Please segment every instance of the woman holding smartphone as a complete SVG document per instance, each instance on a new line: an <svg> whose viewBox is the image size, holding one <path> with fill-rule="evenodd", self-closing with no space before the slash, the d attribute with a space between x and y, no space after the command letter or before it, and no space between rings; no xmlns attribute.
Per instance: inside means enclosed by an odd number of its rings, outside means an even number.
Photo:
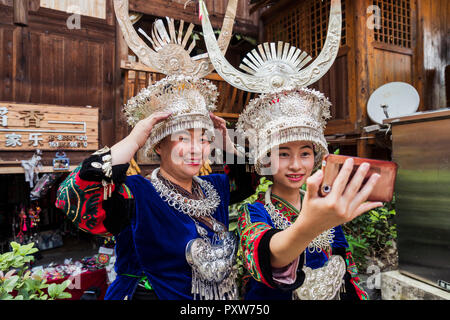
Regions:
<svg viewBox="0 0 450 320"><path fill-rule="evenodd" d="M250 103L239 119L238 130L250 137L250 146L254 146L255 167L257 172L269 178L273 183L266 192L261 192L255 203L243 205L240 210L239 229L245 265L252 277L247 286L246 299L291 299L296 288L300 288L308 298L314 299L314 292L319 290L321 283L305 283L305 274L301 267L306 267L312 270L324 267L332 255L339 255L345 260L347 269L341 281L335 281L334 293L340 289L340 299L367 299L366 293L359 287L356 268L352 260L346 239L340 225L353 219L365 212L384 204L377 202L366 202L380 175L373 175L367 183L361 188L363 180L370 167L369 163L361 165L352 179L348 179L353 169L353 159L348 160L343 166L333 185L331 193L325 197L318 196L323 176L320 166L322 157L328 153L324 132L326 120L329 116L329 102L319 91L300 88L279 93L263 95ZM331 282L326 279L322 279L323 285ZM306 192L300 188L306 184Z"/></svg>
<svg viewBox="0 0 450 320"><path fill-rule="evenodd" d="M229 83L239 89L262 94L247 105L239 117L238 130L248 138L251 155L255 162L256 172L273 178L273 186L259 196L257 202L242 207L239 228L244 264L252 276L246 296L249 299L291 299L296 288L295 295L301 299L329 299L337 296L339 289L348 291L356 279L346 272L345 258L348 268L354 268L346 251L347 244L340 225L382 204L366 201L380 175L373 175L363 188L359 190L368 167L363 164L352 179L348 181L353 166L351 160L345 164L334 183L330 194L323 198L318 195L323 173L319 170L313 174L313 170L319 169L324 155L328 153L324 132L326 122L330 117L330 104L323 94L307 88L324 76L331 67L339 51L342 22L341 0L332 0L327 35L322 50L314 59L300 49L280 41L276 43L264 43L248 53L238 70L227 61L216 40L204 1L200 0L200 11L205 42L209 56L217 72ZM354 297L358 295L363 298L364 294L356 288L346 296ZM302 194L301 186L306 183L307 191ZM342 286L342 279L349 280Z"/></svg>

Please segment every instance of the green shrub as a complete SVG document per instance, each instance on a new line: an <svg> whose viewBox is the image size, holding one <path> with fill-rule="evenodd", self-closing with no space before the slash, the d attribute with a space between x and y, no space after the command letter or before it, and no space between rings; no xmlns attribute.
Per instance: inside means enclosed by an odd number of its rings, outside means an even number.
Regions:
<svg viewBox="0 0 450 320"><path fill-rule="evenodd" d="M0 300L45 300L64 299L71 298L71 294L63 291L71 284L70 279L60 284L46 284L46 279L43 278L42 273L32 275L28 264L35 258L31 255L39 250L34 247L34 242L26 245L21 245L15 242L11 242L12 251L0 255ZM47 288L47 294L42 290Z"/></svg>
<svg viewBox="0 0 450 320"><path fill-rule="evenodd" d="M395 207L395 196L392 202L386 203L384 207L374 209L347 223L343 227L344 231L358 269L362 271L367 269L367 258L375 258L381 260L390 260L388 256L394 247L397 236L396 224L394 219L396 214Z"/></svg>

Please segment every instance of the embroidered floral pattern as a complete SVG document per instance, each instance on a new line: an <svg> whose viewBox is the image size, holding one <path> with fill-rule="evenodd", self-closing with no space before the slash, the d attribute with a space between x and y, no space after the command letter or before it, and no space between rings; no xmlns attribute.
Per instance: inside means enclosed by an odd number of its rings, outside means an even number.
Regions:
<svg viewBox="0 0 450 320"><path fill-rule="evenodd" d="M291 207L289 203L285 203L282 199L273 194L271 196L272 203L275 207L276 211L277 210L285 216L289 221L293 223L297 217L298 215L298 211ZM260 192L256 201L260 203L265 204L265 194L264 192Z"/></svg>
<svg viewBox="0 0 450 320"><path fill-rule="evenodd" d="M243 254L245 267L254 279L271 287L267 280L263 278L258 258L258 246L262 236L269 230L273 228L266 223L260 222L252 223L247 205L243 205L239 210L238 227L240 238L240 243ZM294 221L298 215L298 211L293 208L274 195L271 196L272 202L277 209L286 216L289 221ZM261 191L258 195L256 202L265 203L265 198L264 200L265 193Z"/></svg>
<svg viewBox="0 0 450 320"><path fill-rule="evenodd" d="M100 182L83 180L78 176L81 169L81 164L76 169L71 172L64 182L62 182L57 192L57 198L55 206L63 211L72 222L78 226L82 230L94 234L102 236L112 236L106 229L103 224L106 214L102 206L104 188ZM118 193L126 199L129 199L133 197L129 189L124 185L120 185ZM113 191L115 187L113 184Z"/></svg>
<svg viewBox="0 0 450 320"><path fill-rule="evenodd" d="M364 290L360 283L360 279L358 276L358 271L355 263L353 259L352 254L350 250L347 250L346 255L346 259L345 259L347 266L347 270L350 274L352 278L351 279L350 281L353 285L355 287L356 293L360 299L361 300L369 300L369 298L368 294Z"/></svg>
<svg viewBox="0 0 450 320"><path fill-rule="evenodd" d="M257 250L259 242L263 234L272 228L268 224L261 222L251 223L247 205L243 205L239 210L238 227L240 238L240 243L243 254L244 265L254 279L269 285L262 275L262 274L258 259Z"/></svg>

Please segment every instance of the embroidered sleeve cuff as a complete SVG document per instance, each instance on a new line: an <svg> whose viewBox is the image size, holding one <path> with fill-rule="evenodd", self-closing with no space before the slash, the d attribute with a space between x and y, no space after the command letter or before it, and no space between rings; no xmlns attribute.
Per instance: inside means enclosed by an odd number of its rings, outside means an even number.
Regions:
<svg viewBox="0 0 450 320"><path fill-rule="evenodd" d="M108 231L113 235L119 234L123 229L129 225L133 215L135 211L135 201L130 191L126 185L121 185L118 190L118 192L114 192L111 198L103 202L103 208L105 212L105 218L103 224Z"/></svg>
<svg viewBox="0 0 450 320"><path fill-rule="evenodd" d="M304 262L304 253L301 254L299 258L290 265L284 268L278 269L273 269L271 265L270 256L270 245L269 247L270 240L275 233L282 231L277 229L270 229L263 235L256 249L258 253L258 261L264 282L271 287L283 290L293 290L301 286L303 283L305 275L302 270ZM288 270L288 277L283 276L279 277L281 271L281 275ZM296 268L292 267L296 264Z"/></svg>
<svg viewBox="0 0 450 320"><path fill-rule="evenodd" d="M83 180L88 181L93 181L100 182L103 180L109 181L113 180L115 184L120 184L125 182L126 178L126 173L129 167L129 163L112 166L112 174L111 178L106 177L102 169L102 155L92 155L83 161L81 169L79 173L79 177Z"/></svg>
<svg viewBox="0 0 450 320"><path fill-rule="evenodd" d="M274 281L280 283L289 285L295 283L297 272L300 257L296 259L288 265L282 268L272 268L272 272Z"/></svg>

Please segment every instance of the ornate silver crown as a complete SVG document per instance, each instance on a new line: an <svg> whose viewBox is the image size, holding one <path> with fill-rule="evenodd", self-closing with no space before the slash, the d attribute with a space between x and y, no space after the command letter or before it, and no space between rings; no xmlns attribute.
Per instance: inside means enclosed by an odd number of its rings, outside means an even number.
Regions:
<svg viewBox="0 0 450 320"><path fill-rule="evenodd" d="M200 79L210 73L214 68L210 62L208 54L204 54L191 57L191 53L195 46L195 40L189 43L194 26L190 24L185 31L185 22L181 20L177 31L174 19L166 18L167 27L163 20L157 20L154 24L149 36L143 29L137 30L150 42L151 47L140 37L134 28L129 16L129 0L114 0L114 6L117 19L129 48L139 57L141 63L169 76L142 90L134 97L130 99L124 108L124 112L128 122L132 127L139 121L158 111L173 112L169 118L155 126L145 146L146 150L151 152L154 146L165 137L177 131L190 129L203 128L213 133L213 124L208 113L214 110L217 97L217 88L210 81ZM228 5L221 32L218 45L225 53L231 37L238 0L229 0Z"/></svg>
<svg viewBox="0 0 450 320"><path fill-rule="evenodd" d="M327 145L324 135L326 122L330 117L330 103L320 92L305 88L320 79L331 67L339 51L342 23L341 0L331 0L330 17L327 36L322 51L314 60L305 52L286 43L265 43L248 53L239 68L244 71L239 71L229 63L221 52L212 29L204 1L200 0L200 9L205 41L211 61L218 73L230 84L242 90L263 94L249 102L239 119L237 127L238 131L249 138L251 150L256 160L256 170L260 173L260 161L272 147L292 141L312 141L316 147L315 168L319 168L322 156L328 153Z"/></svg>
<svg viewBox="0 0 450 320"><path fill-rule="evenodd" d="M274 43L265 43L249 53L240 66L246 73L240 71L235 68L226 60L219 47L214 34L204 2L200 0L200 9L202 16L202 25L204 33L204 37L210 59L216 70L227 82L241 90L258 93L268 93L276 90L299 86L306 87L318 81L329 69L334 62L338 52L340 44L342 24L341 0L332 0L327 37L321 52L315 60L305 67L306 64L312 60L307 54L299 49L282 42Z"/></svg>
<svg viewBox="0 0 450 320"><path fill-rule="evenodd" d="M142 63L166 75L179 74L189 75L193 77L201 78L211 73L214 69L207 55L199 55L191 57L190 54L195 46L195 40L188 45L189 39L194 27L194 24L189 24L187 30L184 30L185 22L181 20L177 31L175 27L175 21L170 18L166 18L168 26L164 26L164 22L161 19L156 21L149 37L142 28L139 32L151 43L153 48L149 47L136 31L129 16L129 0L114 0L114 6L115 12L118 22L128 46L137 56ZM232 29L234 22L237 6L237 0L229 0L228 5L219 37L218 41L219 51L225 53L232 35Z"/></svg>
<svg viewBox="0 0 450 320"><path fill-rule="evenodd" d="M142 119L156 112L171 112L172 114L168 119L155 125L144 148L146 152L152 152L154 146L165 137L173 133L189 129L196 129L203 128L207 129L210 136L214 134L213 129L214 127L209 115L209 112L214 110L218 94L215 85L206 80L180 75L169 76L146 88L142 89L138 95L130 99L124 109L129 125L133 126Z"/></svg>
<svg viewBox="0 0 450 320"><path fill-rule="evenodd" d="M256 161L256 168L257 172L261 173L261 161L272 148L291 141L309 141L313 143L315 147L315 170L319 167L321 163L322 157L328 153L327 143L323 134L326 124L326 120L331 117L329 109L330 103L323 94L316 90L298 87L299 88L283 90L267 94L263 94L249 102L249 103L238 119L237 128L238 133L244 135L249 139L251 155Z"/></svg>

